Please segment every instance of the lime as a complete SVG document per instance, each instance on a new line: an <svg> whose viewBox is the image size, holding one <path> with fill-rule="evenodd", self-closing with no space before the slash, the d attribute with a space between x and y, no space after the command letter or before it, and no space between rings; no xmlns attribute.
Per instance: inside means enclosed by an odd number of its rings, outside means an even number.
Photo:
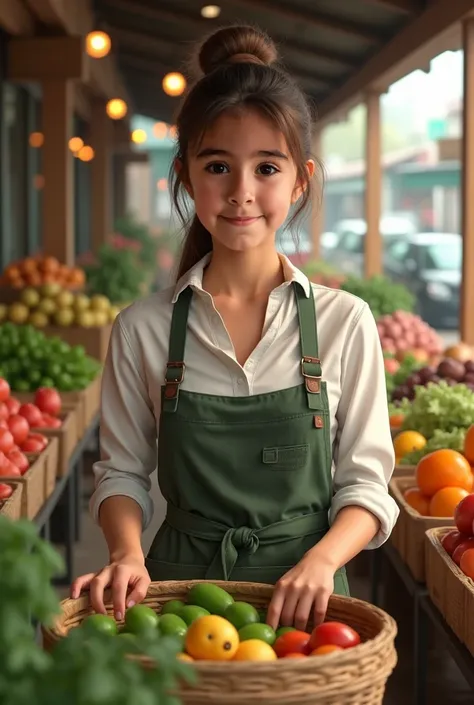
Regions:
<svg viewBox="0 0 474 705"><path fill-rule="evenodd" d="M151 630L155 630L159 622L159 617L154 610L147 606L138 604L132 607L127 610L125 616L125 627L131 634L141 634Z"/></svg>
<svg viewBox="0 0 474 705"><path fill-rule="evenodd" d="M117 623L113 617L101 614L92 614L85 618L82 624L83 628L97 633L98 632L110 635L116 635L118 631Z"/></svg>
<svg viewBox="0 0 474 705"><path fill-rule="evenodd" d="M255 607L248 603L241 601L237 601L228 606L224 614L224 618L226 619L234 625L236 629L240 630L245 626L251 624L255 624L259 622L259 615Z"/></svg>
<svg viewBox="0 0 474 705"><path fill-rule="evenodd" d="M195 585L189 590L188 597L188 604L196 605L205 609L211 614L223 616L228 607L234 603L234 599L231 595L221 588L211 583L200 583Z"/></svg>
<svg viewBox="0 0 474 705"><path fill-rule="evenodd" d="M197 619L201 617L210 615L209 611L201 607L193 605L184 605L179 612L179 615L186 623L189 626Z"/></svg>
<svg viewBox="0 0 474 705"><path fill-rule="evenodd" d="M125 644L128 651L133 652L137 652L137 642L136 635L126 632L121 632L118 636Z"/></svg>
<svg viewBox="0 0 474 705"><path fill-rule="evenodd" d="M162 616L159 623L158 628L162 635L182 637L187 633L187 623L177 615L169 613Z"/></svg>
<svg viewBox="0 0 474 705"><path fill-rule="evenodd" d="M276 632L276 637L278 638L284 634L296 630L294 627L288 627L282 626L284 627L279 627Z"/></svg>
<svg viewBox="0 0 474 705"><path fill-rule="evenodd" d="M171 600L163 605L161 612L162 615L169 614L175 614L179 615L180 611L185 605L184 601L178 600Z"/></svg>
<svg viewBox="0 0 474 705"><path fill-rule="evenodd" d="M272 646L276 640L276 633L269 625L261 623L256 623L254 624L248 624L239 630L239 637L241 642L252 639L257 639L266 643Z"/></svg>

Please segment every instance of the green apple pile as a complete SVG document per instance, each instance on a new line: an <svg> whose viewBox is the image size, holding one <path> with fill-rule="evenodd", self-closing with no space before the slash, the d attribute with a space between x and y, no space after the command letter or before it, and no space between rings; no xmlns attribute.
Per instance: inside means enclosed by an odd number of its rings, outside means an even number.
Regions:
<svg viewBox="0 0 474 705"><path fill-rule="evenodd" d="M0 322L7 321L18 324L30 324L37 328L42 328L52 325L63 327L76 326L86 328L103 327L113 322L119 311L118 307L113 305L107 297L102 295L96 295L89 297L82 293L75 293L62 287L56 283L47 283L38 288L28 287L22 290L19 296L19 300L9 305L0 304Z"/></svg>

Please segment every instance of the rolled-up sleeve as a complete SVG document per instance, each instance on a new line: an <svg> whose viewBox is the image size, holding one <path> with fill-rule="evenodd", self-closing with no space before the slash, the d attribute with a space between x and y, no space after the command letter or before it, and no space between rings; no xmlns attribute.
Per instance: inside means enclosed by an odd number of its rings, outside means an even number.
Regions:
<svg viewBox="0 0 474 705"><path fill-rule="evenodd" d="M128 496L137 502L142 510L143 528L147 527L153 515L153 503L149 493L151 485L150 476L157 466L157 433L156 422L143 374L140 369L138 357L133 351L130 339L119 315L114 323L103 373L101 397L100 448L100 460L94 464L95 490L90 502L90 510L97 523L101 504L106 498L117 495Z"/></svg>
<svg viewBox="0 0 474 705"><path fill-rule="evenodd" d="M338 431L334 454L335 470L333 483L335 492L330 513L331 524L342 507L357 505L368 510L380 520L380 530L366 548L376 548L387 540L396 522L399 511L395 502L388 493L388 483L393 472L395 460L390 430L383 356L374 318L368 306L363 304L348 334L341 361L341 396L337 411Z"/></svg>

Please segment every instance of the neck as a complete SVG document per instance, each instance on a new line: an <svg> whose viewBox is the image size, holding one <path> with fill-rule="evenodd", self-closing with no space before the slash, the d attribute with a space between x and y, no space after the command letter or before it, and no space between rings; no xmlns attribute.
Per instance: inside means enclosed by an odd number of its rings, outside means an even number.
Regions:
<svg viewBox="0 0 474 705"><path fill-rule="evenodd" d="M203 288L213 296L221 295L242 300L252 300L264 296L268 297L271 291L284 282L283 265L273 245L272 248L257 248L243 252L236 252L217 247L213 251L211 260L204 273L203 280Z"/></svg>

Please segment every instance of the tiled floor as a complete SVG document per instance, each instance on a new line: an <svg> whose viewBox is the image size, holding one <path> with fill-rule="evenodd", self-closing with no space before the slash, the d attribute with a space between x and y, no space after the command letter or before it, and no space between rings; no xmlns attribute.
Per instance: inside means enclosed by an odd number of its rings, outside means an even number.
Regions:
<svg viewBox="0 0 474 705"><path fill-rule="evenodd" d="M388 584L385 609L397 620L399 631L397 639L398 665L388 684L384 705L415 705L412 696L412 602L395 572L389 570L386 577ZM474 695L467 685L450 656L441 638L433 632L430 636L429 677L429 686L426 705L474 705ZM93 524L84 505L81 540L77 545L75 556L75 573L79 574L97 570L103 565L107 557L106 546L99 529ZM364 557L351 567L349 571L352 595L368 600L368 569L367 562ZM153 524L145 534L143 540L144 549L147 549L163 517L164 503L158 491L155 476L153 484L153 497L155 504L155 512Z"/></svg>

